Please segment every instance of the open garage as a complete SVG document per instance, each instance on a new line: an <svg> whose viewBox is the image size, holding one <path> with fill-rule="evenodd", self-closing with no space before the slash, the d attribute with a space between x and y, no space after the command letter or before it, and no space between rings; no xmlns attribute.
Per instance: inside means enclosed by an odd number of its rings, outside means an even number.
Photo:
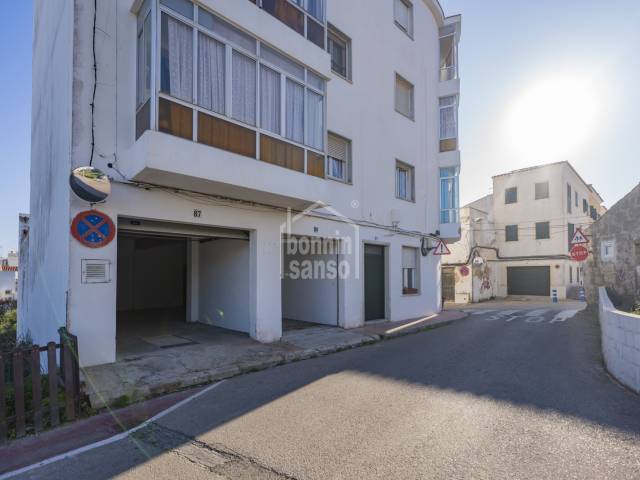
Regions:
<svg viewBox="0 0 640 480"><path fill-rule="evenodd" d="M196 343L224 333L222 329L245 333L250 331L250 272L249 233L245 231L135 219L120 219L118 239L117 300L117 357L122 358L159 349Z"/></svg>
<svg viewBox="0 0 640 480"><path fill-rule="evenodd" d="M339 325L339 312L341 283L339 277L340 262L341 258L339 241L312 237L290 237L283 240L282 310L283 320L283 330L297 328L306 324L319 324L335 326Z"/></svg>

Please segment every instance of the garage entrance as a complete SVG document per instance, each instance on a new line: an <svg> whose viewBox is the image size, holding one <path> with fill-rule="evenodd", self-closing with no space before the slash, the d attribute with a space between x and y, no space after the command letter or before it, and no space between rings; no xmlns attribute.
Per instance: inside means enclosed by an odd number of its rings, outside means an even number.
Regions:
<svg viewBox="0 0 640 480"><path fill-rule="evenodd" d="M301 329L317 324L335 326L339 325L339 312L341 283L339 268L341 259L340 244L338 240L314 237L294 236L285 236L282 241L283 245L282 288L281 287L282 303L283 331Z"/></svg>
<svg viewBox="0 0 640 480"><path fill-rule="evenodd" d="M120 218L118 224L116 357L121 359L161 349L205 342L225 333L222 329L248 333L250 326L249 298L250 272L249 249L249 233L245 231L127 218Z"/></svg>
<svg viewBox="0 0 640 480"><path fill-rule="evenodd" d="M529 266L527 267L507 267L507 279L508 295L550 296L550 266Z"/></svg>

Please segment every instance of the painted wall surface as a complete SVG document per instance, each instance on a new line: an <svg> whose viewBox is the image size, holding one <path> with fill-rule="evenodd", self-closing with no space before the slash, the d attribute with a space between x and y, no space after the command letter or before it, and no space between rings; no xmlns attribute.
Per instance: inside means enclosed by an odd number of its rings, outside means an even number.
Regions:
<svg viewBox="0 0 640 480"><path fill-rule="evenodd" d="M199 288L200 322L246 333L250 333L250 247L248 241L219 239L214 241L200 243L199 264Z"/></svg>
<svg viewBox="0 0 640 480"><path fill-rule="evenodd" d="M172 308L185 306L186 293L186 241L172 241L134 238L125 236L118 239L117 278L118 285L117 304L117 310L140 310L162 308Z"/></svg>
<svg viewBox="0 0 640 480"><path fill-rule="evenodd" d="M72 78L73 64L74 2L62 0L35 0L34 5L33 72L32 94L30 231L28 261L24 266L23 294L18 321L18 335L23 336L29 335L36 343L45 344L49 341L58 339L58 327L65 326L67 319L67 293L69 286L69 214L70 191L68 185L68 176L71 169Z"/></svg>
<svg viewBox="0 0 640 480"><path fill-rule="evenodd" d="M340 281L337 275L337 268L339 257L337 250L332 254L319 252L303 254L299 252L292 254L288 253L287 247L284 247L284 255L282 287L282 310L283 318L337 326L339 322L338 302ZM336 264L336 272L332 277L327 269L332 264ZM297 244L302 245L298 242L306 242L299 238Z"/></svg>
<svg viewBox="0 0 640 480"><path fill-rule="evenodd" d="M637 219L640 211L640 184L609 210L591 227L590 232L592 236L591 247L592 252L586 269L587 277L587 294L589 301L593 303L597 300L597 287L604 286L609 288L618 296L620 301L629 305L640 298L640 224ZM611 249L612 254L608 256L603 252L605 243Z"/></svg>
<svg viewBox="0 0 640 480"><path fill-rule="evenodd" d="M622 383L640 394L640 316L619 311L614 306L608 296L605 287L598 287L599 301L599 314L602 337L602 350L607 370Z"/></svg>
<svg viewBox="0 0 640 480"><path fill-rule="evenodd" d="M84 1L46 1L37 2L34 47L34 106L30 264L23 326L37 331L36 340L48 341L68 318L68 327L79 339L81 365L93 365L115 361L118 260L118 238L102 249L88 249L69 237L69 225L73 216L89 206L69 194L67 177L71 167L92 163L113 177L113 192L107 203L97 206L115 221L122 216L250 230L248 279L246 284L249 325L244 329L254 338L267 343L281 338L282 301L280 276L281 226L285 221L285 212L153 189L147 190L121 183L125 175L146 161L145 142L135 140L135 110L136 20L128 0L98 1L96 47L98 85L93 119L90 106L93 101L93 3ZM391 229L392 213L404 231L435 232L439 227L439 165L459 164L459 152L443 155L438 152L438 92L445 86L438 84L439 27L443 22L432 2L414 2L414 31L413 40L394 25L392 4L373 7L369 0L327 1L328 20L352 38L354 82L348 82L329 72L330 56L248 2L203 0L215 11L329 78L327 89L327 129L351 139L353 153L353 185L317 179L245 158L163 134L154 134L162 141L151 147L176 170L189 167L192 176L232 179L234 188L249 190L259 198L272 199L258 187L279 192L284 198L325 201L348 219L361 223L359 241L387 245L387 319L398 320L421 317L440 310L439 258L420 257L420 295L402 296L401 258L402 246L420 246L420 237ZM341 284L340 324L347 329L364 324L364 279L357 272ZM396 72L414 84L416 113L413 121L394 111L394 86ZM395 159L415 166L416 199L412 203L395 198ZM81 259L101 259L110 262L110 282L100 284L81 283ZM294 234L334 237L336 229L351 228L348 223L316 219L296 224ZM188 185L201 186L202 182L191 177ZM256 183L254 178L258 170L264 179ZM353 252L354 263L361 253L361 248ZM456 93L457 83L446 87ZM174 176L176 184L185 178ZM95 134L95 150L90 147ZM194 208L202 212L194 218Z"/></svg>

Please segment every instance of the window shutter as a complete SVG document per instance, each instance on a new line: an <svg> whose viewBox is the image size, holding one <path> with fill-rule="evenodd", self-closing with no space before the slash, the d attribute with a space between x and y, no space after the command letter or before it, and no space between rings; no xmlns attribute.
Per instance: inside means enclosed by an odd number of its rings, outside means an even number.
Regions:
<svg viewBox="0 0 640 480"><path fill-rule="evenodd" d="M402 252L402 268L409 268L416 269L416 249L409 247L403 247Z"/></svg>
<svg viewBox="0 0 640 480"><path fill-rule="evenodd" d="M348 157L348 146L346 141L340 138L330 135L328 138L328 155L336 159L346 162Z"/></svg>

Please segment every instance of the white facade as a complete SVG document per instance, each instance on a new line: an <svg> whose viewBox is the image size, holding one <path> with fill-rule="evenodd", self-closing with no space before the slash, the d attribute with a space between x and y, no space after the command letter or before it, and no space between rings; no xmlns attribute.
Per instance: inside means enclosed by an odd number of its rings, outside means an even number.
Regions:
<svg viewBox="0 0 640 480"><path fill-rule="evenodd" d="M159 1L98 0L95 35L97 85L94 102L94 11L92 2L36 1L35 14L31 217L29 221L28 260L18 327L40 344L55 338L58 327L66 325L79 339L81 365L112 363L116 358L118 307L138 305L153 307L140 285L183 269L186 319L244 332L265 343L281 338L283 314L318 323L332 317L343 328L359 327L365 323L365 244L384 246L384 318L394 321L424 316L440 310L439 259L421 255L414 271L416 292L404 286L402 247L418 247L428 234L454 240L459 235L457 177L460 165L457 135L457 109L443 109L441 98L459 98L456 49L460 33L460 17L445 18L436 0L414 1L408 18L394 19L396 1L330 0L318 11L315 2L305 1L309 14L287 0L283 3L303 19L302 35L270 14L268 1L259 6L248 0ZM293 285L281 280L282 226L287 220L287 208L300 212L319 203L324 204L291 224L291 233L303 237L358 238L349 264L360 269L332 286L328 283ZM73 239L68 230L74 216L90 207L70 193L67 177L72 168L90 163L112 177L112 195L95 209L110 215L120 233L104 248L90 249ZM160 235L185 239L184 260L147 267L141 258L162 247L145 240L137 247L140 255L124 260L132 239ZM327 23L348 38L348 79L332 70L331 55L316 43L325 42ZM211 87L211 79L203 79L198 55L205 35L221 55L210 62L226 73L224 87ZM343 181L334 180L334 161L326 158L329 134L349 141ZM396 76L411 82L412 119L397 111ZM397 162L411 166L411 199L398 198ZM108 267L102 283L86 283L84 264L102 260ZM288 104L289 87L295 83L305 93L299 140L296 104ZM263 66L278 74L280 100L263 93L270 84L260 76ZM200 105L202 85L207 85L225 106L215 112ZM162 47L181 30L190 32L167 54ZM253 65L256 76L254 87L235 71ZM149 28L149 69L138 59ZM446 60L441 61L440 37L454 40ZM137 80L137 71L149 71L149 91ZM295 296L318 297L303 308L295 305ZM280 118L276 133L266 130L275 115ZM260 53L269 50L283 56L265 60ZM323 34L313 42L313 25L320 25ZM323 107L312 116L318 97L324 96ZM191 61L192 74L175 68ZM200 27L215 17L215 31ZM255 41L255 55L245 49ZM169 288L171 292L183 287L180 282ZM131 264L137 273L125 275ZM300 69L301 80L291 77Z"/></svg>
<svg viewBox="0 0 640 480"><path fill-rule="evenodd" d="M584 181L567 161L510 172L493 177L493 194L461 208L462 232L461 240L450 246L454 254L445 260L446 266L454 270L456 281L455 301L461 303L481 301L491 297L504 297L510 294L526 294L526 275L524 285L509 284L509 269L536 267L548 269L548 288L543 288L545 296L556 294L559 299L564 299L583 284L583 264L570 259L570 238L579 227L584 231L604 212L603 201L595 189ZM471 279L478 276L477 265L487 265L488 271L482 271L482 288L471 293ZM468 268L475 257L482 258L483 262L477 260L474 275L461 275L461 269Z"/></svg>

